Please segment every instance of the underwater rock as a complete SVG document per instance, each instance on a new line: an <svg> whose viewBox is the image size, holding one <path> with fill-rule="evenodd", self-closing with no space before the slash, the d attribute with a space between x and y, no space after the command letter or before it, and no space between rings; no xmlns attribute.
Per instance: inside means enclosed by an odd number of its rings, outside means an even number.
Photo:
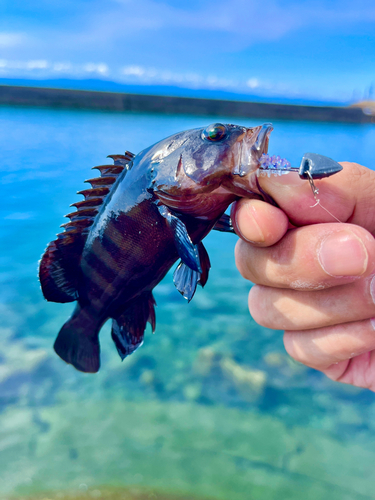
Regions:
<svg viewBox="0 0 375 500"><path fill-rule="evenodd" d="M286 362L286 358L287 358L286 354L284 354L278 351L273 351L266 354L263 359L266 364L271 367L279 367L283 366Z"/></svg>
<svg viewBox="0 0 375 500"><path fill-rule="evenodd" d="M194 366L194 372L206 379L215 378L215 385L220 386L220 377L226 386L233 386L240 394L242 398L249 402L253 402L263 395L267 382L267 374L263 371L239 364L230 357L217 352L213 346L201 349L198 353Z"/></svg>
<svg viewBox="0 0 375 500"><path fill-rule="evenodd" d="M146 385L151 386L153 386L155 381L155 374L153 370L147 370L147 369L143 371L140 377L140 381Z"/></svg>
<svg viewBox="0 0 375 500"><path fill-rule="evenodd" d="M28 349L22 341L13 341L8 329L0 329L0 350L1 354L0 363L0 384L2 384L14 375L26 374L32 372L44 362L48 357L48 353L43 349Z"/></svg>
<svg viewBox="0 0 375 500"><path fill-rule="evenodd" d="M194 364L194 370L198 375L205 376L209 375L214 366L217 365L220 360L220 355L211 347L207 347L199 350L196 360Z"/></svg>
<svg viewBox="0 0 375 500"><path fill-rule="evenodd" d="M231 380L237 389L247 401L251 402L259 398L263 394L267 381L267 374L263 371L254 369L247 367L246 368L238 364L232 358L223 358L220 363L223 374Z"/></svg>
<svg viewBox="0 0 375 500"><path fill-rule="evenodd" d="M195 383L197 384L189 384L183 387L183 394L186 399L192 401L198 400L202 393L202 384Z"/></svg>

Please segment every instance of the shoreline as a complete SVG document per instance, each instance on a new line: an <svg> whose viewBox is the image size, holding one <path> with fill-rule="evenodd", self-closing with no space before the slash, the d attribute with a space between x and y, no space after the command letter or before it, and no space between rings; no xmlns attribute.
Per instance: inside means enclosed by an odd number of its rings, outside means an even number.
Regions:
<svg viewBox="0 0 375 500"><path fill-rule="evenodd" d="M133 112L142 112L197 115L245 117L253 118L324 122L357 123L375 123L375 114L368 114L360 107L344 107L303 105L270 103L186 97L137 94L97 91L0 85L0 105L12 105L46 107L65 109L81 109L102 111Z"/></svg>

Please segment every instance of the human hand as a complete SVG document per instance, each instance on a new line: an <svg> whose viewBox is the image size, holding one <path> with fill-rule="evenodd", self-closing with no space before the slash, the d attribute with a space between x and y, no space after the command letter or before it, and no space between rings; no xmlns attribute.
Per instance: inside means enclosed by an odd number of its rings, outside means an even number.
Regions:
<svg viewBox="0 0 375 500"><path fill-rule="evenodd" d="M232 214L234 226L241 238L236 247L236 264L242 276L256 284L249 293L249 310L255 321L268 328L285 330L284 343L287 352L297 361L321 371L334 380L375 390L375 238L375 172L357 164L344 162L343 171L331 177L316 182L322 207L316 205L309 183L292 173L283 176L259 177L261 188L271 195L280 209L258 200L241 199L234 207ZM343 223L337 223L331 213Z"/></svg>

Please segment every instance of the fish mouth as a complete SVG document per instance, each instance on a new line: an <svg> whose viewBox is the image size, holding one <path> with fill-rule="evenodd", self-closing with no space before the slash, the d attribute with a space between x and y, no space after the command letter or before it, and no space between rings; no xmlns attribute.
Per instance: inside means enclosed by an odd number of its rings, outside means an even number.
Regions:
<svg viewBox="0 0 375 500"><path fill-rule="evenodd" d="M273 131L273 127L271 123L266 123L261 126L256 140L253 147L258 153L258 161L262 154L266 154L268 151L269 137L272 131Z"/></svg>
<svg viewBox="0 0 375 500"><path fill-rule="evenodd" d="M252 128L244 128L244 135L240 143L240 155L238 164L233 173L234 175L238 175L242 177L257 170L260 165L260 157L268 152L269 137L273 129L272 123L266 123L260 126Z"/></svg>

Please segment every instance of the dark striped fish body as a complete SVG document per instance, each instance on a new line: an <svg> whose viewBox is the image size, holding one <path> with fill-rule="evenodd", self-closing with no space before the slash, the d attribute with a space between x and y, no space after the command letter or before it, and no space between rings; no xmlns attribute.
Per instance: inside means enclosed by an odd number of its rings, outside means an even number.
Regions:
<svg viewBox="0 0 375 500"><path fill-rule="evenodd" d="M147 321L155 331L155 304L152 291L176 261L181 260L174 274L175 285L184 297L191 301L198 284L205 285L210 265L207 253L201 241L212 228L233 232L229 219L224 213L230 203L241 196L253 196L256 191L254 179L261 155L267 151L268 137L272 128L268 124L251 129L233 125L216 124L205 129L196 129L176 134L154 145L135 156L130 153L112 156L115 164L98 167L102 177L89 180L93 188L81 191L86 200L74 204L78 210L68 215L71 221L64 225L65 230L47 248L40 263L40 279L45 299L57 302L77 301L77 306L72 316L61 329L55 343L55 351L66 361L84 372L97 372L100 365L99 331L108 318L112 318L112 337L122 360L141 345Z"/></svg>

